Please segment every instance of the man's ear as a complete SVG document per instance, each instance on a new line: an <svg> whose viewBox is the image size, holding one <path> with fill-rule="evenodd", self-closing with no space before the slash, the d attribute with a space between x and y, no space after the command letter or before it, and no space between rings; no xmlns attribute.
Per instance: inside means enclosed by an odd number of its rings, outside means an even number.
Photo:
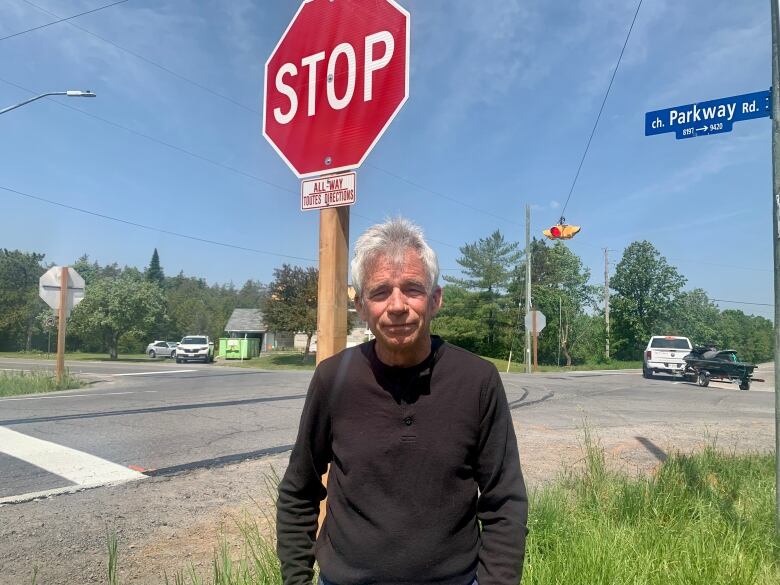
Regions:
<svg viewBox="0 0 780 585"><path fill-rule="evenodd" d="M365 311L365 307L362 301L362 294L357 294L355 297L354 302L356 310L359 316L363 321L367 321L367 317Z"/></svg>
<svg viewBox="0 0 780 585"><path fill-rule="evenodd" d="M443 299L443 292L442 288L437 286L434 290L431 296L431 317L435 316L439 311L442 305Z"/></svg>

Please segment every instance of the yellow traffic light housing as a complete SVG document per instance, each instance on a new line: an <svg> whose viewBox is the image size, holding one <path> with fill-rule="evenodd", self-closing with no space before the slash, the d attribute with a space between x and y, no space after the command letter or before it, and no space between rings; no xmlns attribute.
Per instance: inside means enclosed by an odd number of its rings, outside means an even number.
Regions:
<svg viewBox="0 0 780 585"><path fill-rule="evenodd" d="M567 240L572 238L581 231L581 226L569 225L565 223L564 218L561 218L561 222L550 227L549 229L543 230L543 234L549 239L556 240Z"/></svg>

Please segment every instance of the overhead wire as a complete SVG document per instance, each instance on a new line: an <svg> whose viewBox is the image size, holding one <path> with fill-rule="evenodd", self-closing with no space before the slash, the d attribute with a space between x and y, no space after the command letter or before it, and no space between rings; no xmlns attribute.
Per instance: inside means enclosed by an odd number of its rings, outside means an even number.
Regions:
<svg viewBox="0 0 780 585"><path fill-rule="evenodd" d="M76 14L68 17L60 18L57 20L8 35L0 38L1 41L16 37L38 30L45 28L83 16L104 10L111 7L128 2L130 0L118 0L118 1Z"/></svg>
<svg viewBox="0 0 780 585"><path fill-rule="evenodd" d="M594 124L576 172L565 203L562 209L561 214L562 221L565 214L566 209L570 200L594 136L604 109L621 62L639 12L643 0L639 0L637 7L623 45L618 58L617 63L613 72Z"/></svg>
<svg viewBox="0 0 780 585"><path fill-rule="evenodd" d="M74 23L68 23L73 27L138 59L180 80L190 84L210 94L257 116L262 118L262 112L256 108L248 106L223 93L217 91L143 55ZM522 224L465 202L453 197L445 195L373 164L365 164L370 167L425 192L471 210L516 226ZM21 0L44 13L57 17L56 13L50 11L29 0Z"/></svg>
<svg viewBox="0 0 780 585"><path fill-rule="evenodd" d="M317 262L313 259L278 253L201 237L152 226L116 217L56 201L8 187L0 185L0 189L26 198L85 214L135 227L176 237L224 247L283 258L298 260L309 262Z"/></svg>

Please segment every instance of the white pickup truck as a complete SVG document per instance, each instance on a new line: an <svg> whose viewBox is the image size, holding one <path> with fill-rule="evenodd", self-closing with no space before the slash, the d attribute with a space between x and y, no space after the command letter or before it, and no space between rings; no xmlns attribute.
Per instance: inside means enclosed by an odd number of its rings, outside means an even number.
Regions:
<svg viewBox="0 0 780 585"><path fill-rule="evenodd" d="M663 373L675 375L683 375L686 365L683 358L692 351L692 345L688 337L674 336L653 336L648 343L643 357L643 376L651 379L654 373Z"/></svg>
<svg viewBox="0 0 780 585"><path fill-rule="evenodd" d="M185 336L177 346L175 355L176 363L180 363L195 360L203 361L205 363L213 362L214 358L214 344L206 335L194 335L192 336Z"/></svg>

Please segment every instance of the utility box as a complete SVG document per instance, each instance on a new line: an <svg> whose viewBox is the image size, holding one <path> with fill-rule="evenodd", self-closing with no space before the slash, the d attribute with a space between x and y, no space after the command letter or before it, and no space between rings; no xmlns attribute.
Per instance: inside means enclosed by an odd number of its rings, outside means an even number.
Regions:
<svg viewBox="0 0 780 585"><path fill-rule="evenodd" d="M259 339L255 338L220 338L219 356L225 359L248 359L259 356Z"/></svg>

